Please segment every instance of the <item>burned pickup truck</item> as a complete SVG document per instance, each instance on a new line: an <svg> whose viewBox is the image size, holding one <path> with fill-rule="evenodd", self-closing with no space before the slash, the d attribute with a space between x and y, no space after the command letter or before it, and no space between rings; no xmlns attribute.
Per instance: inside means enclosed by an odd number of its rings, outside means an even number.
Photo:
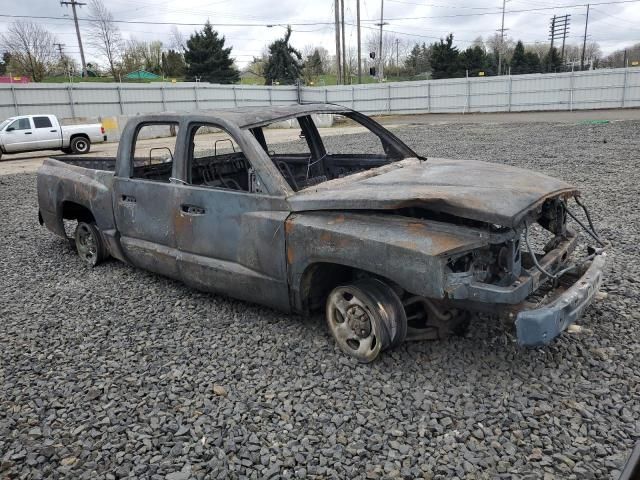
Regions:
<svg viewBox="0 0 640 480"><path fill-rule="evenodd" d="M333 105L300 105L284 107L235 109L204 113L143 115L130 120L122 136L116 158L63 158L46 160L38 173L39 221L53 232L73 241L81 260L93 266L110 257L179 280L193 287L267 305L287 312L308 313L324 309L329 329L342 350L362 362L372 361L380 352L411 338L433 338L463 332L472 314L480 312L512 319L520 345L546 345L578 318L593 299L599 287L606 253L575 187L542 174L499 164L421 157L384 127L360 113ZM316 123L329 115L346 120L360 134L337 138ZM293 139L271 125L288 122L301 130ZM156 140L143 140L145 129L166 133L162 147ZM579 235L569 227L569 216L587 235ZM77 222L74 238L67 234L69 222Z"/></svg>

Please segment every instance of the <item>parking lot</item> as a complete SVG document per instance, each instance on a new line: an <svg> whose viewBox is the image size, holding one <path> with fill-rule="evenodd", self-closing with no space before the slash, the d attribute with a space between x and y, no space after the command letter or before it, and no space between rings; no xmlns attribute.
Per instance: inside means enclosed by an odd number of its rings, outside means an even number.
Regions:
<svg viewBox="0 0 640 480"><path fill-rule="evenodd" d="M579 185L599 232L612 243L603 290L609 296L590 307L572 333L565 333L545 349L519 349L510 327L489 318L474 322L467 337L434 342L408 342L369 365L355 364L336 348L320 317L305 319L218 296L200 293L175 282L113 261L92 269L85 268L69 244L38 226L35 172L0 175L0 386L0 478L146 478L175 480L193 478L615 478L640 434L640 227L638 211L640 176L640 119L600 124L565 121L448 123L409 125L404 120L393 127L394 132L424 156L478 159L534 169ZM357 133L349 138L350 144L360 141ZM330 142L346 141L339 136L331 136Z"/></svg>

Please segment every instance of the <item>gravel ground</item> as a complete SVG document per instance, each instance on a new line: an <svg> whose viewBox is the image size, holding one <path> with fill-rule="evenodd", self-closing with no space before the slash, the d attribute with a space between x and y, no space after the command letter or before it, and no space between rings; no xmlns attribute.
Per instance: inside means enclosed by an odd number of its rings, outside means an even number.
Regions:
<svg viewBox="0 0 640 480"><path fill-rule="evenodd" d="M604 236L614 241L604 288L609 297L587 310L580 333L566 333L546 349L519 349L511 331L494 321L475 322L468 337L436 342L406 343L370 365L355 364L336 349L320 317L306 320L252 305L190 290L180 284L112 261L92 270L84 267L68 245L37 225L35 175L0 176L0 252L0 478L146 478L174 480L192 478L615 478L640 433L640 339L638 187L640 183L640 122L618 122L600 126L539 124L408 127L397 132L422 154L494 161L537 169L580 185ZM357 135L344 140L360 142Z"/></svg>

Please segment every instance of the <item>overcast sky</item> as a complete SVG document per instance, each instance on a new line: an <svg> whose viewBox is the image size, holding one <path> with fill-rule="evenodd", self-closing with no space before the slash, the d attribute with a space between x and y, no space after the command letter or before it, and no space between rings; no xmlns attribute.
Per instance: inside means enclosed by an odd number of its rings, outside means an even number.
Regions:
<svg viewBox="0 0 640 480"><path fill-rule="evenodd" d="M106 0L105 5L117 20L148 22L166 22L202 24L208 19L233 48L232 54L241 67L264 50L265 46L285 32L281 24L293 24L292 44L300 49L308 45L322 45L333 54L335 49L333 0L283 0L269 1L247 0ZM489 37L500 27L502 1L456 0L384 0L385 29L397 32L398 37L406 41L431 43L450 32L454 33L455 42L461 49L466 47L478 36ZM580 43L584 30L586 7L567 7L587 0L507 0L505 23L508 37L528 43L547 41L550 18L554 15L572 14L568 43ZM640 42L640 0L627 3L591 6L589 18L589 39L599 43L604 54ZM0 14L62 17L69 16L61 19L35 19L55 34L69 55L79 59L79 52L70 7L61 6L57 0L24 0L20 2L4 0L0 4ZM170 26L139 23L119 24L124 37L142 40L161 40L166 46L170 44ZM374 33L380 16L380 0L361 0L362 40ZM355 24L357 0L345 0L345 23ZM348 25L346 33L347 46L356 46L356 30ZM179 29L186 37L198 27L178 24ZM0 31L5 31L13 18L0 17ZM89 46L86 61L96 60L97 56ZM79 18L87 17L88 6L79 8ZM81 30L86 29L86 22L80 22ZM241 23L257 26L224 25ZM596 5L610 0L595 0ZM270 28L266 24L278 24ZM546 9L523 12L532 9Z"/></svg>

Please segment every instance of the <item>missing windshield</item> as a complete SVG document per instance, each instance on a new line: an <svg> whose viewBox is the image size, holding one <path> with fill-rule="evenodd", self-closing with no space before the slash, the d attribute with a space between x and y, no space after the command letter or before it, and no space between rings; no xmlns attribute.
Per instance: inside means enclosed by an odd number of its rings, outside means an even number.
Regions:
<svg viewBox="0 0 640 480"><path fill-rule="evenodd" d="M307 114L293 117L273 123L250 128L251 132L271 159L291 188L296 191L328 181L375 168L397 161L416 156L411 150L398 139L369 118L352 112L341 112L341 115L330 115Z"/></svg>

